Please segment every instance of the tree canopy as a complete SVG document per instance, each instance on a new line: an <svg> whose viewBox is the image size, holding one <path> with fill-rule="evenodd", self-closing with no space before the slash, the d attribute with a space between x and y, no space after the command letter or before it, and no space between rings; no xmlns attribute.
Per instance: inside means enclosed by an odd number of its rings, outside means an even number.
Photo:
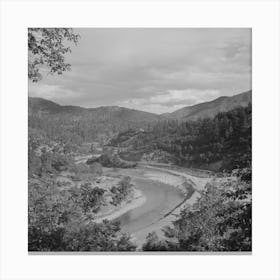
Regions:
<svg viewBox="0 0 280 280"><path fill-rule="evenodd" d="M47 68L51 74L56 73L60 75L65 71L70 70L71 65L65 61L65 55L71 52L71 47L70 49L69 43L77 44L80 37L80 35L74 33L73 29L69 28L28 28L28 77L31 81L36 82L41 79L42 75L41 73L41 69L43 66Z"/></svg>
<svg viewBox="0 0 280 280"><path fill-rule="evenodd" d="M164 232L165 238L161 240L155 232L149 234L143 247L143 251L251 251L252 247L252 208L251 195L252 197L250 176L247 176L251 169L244 169L237 171L240 173L237 178L226 181L219 186L216 184L208 184L198 200L191 206L185 207L181 212L177 220L173 222L173 226L165 227Z"/></svg>

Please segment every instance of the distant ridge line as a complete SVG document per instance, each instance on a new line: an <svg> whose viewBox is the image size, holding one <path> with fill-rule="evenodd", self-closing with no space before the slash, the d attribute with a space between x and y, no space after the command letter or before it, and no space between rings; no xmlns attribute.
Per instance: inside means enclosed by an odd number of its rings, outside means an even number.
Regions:
<svg viewBox="0 0 280 280"><path fill-rule="evenodd" d="M221 96L215 99L193 105L187 106L169 113L158 114L140 110L118 106L115 105L111 106L102 106L87 108L81 106L71 105L61 105L53 101L40 97L28 97L29 103L29 107L34 107L39 106L51 109L50 110L50 113L58 113L62 111L70 111L72 110L84 112L98 110L112 110L110 111L127 110L137 112L141 112L146 114L153 115L159 117L175 119L178 118L190 118L201 111L209 109L209 106L214 105L212 108L213 109L218 106L221 111L227 111L239 105L243 106L252 101L252 91L248 89L248 91L234 95L230 96ZM226 105L227 101L237 104ZM221 108L223 104L225 107ZM211 116L211 112L209 113ZM212 114L216 113L214 112Z"/></svg>

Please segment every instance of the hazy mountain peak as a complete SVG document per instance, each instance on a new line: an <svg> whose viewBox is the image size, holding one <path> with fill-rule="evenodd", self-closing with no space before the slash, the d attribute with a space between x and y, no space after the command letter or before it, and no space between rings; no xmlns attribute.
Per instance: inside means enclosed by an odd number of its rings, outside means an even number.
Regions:
<svg viewBox="0 0 280 280"><path fill-rule="evenodd" d="M222 96L210 101L182 108L171 113L163 114L164 118L180 119L187 120L195 120L201 118L209 117L213 117L219 113L219 112L223 112L231 110L239 106L246 107L248 103L252 102L252 90L235 95L231 96Z"/></svg>
<svg viewBox="0 0 280 280"><path fill-rule="evenodd" d="M208 117L213 117L220 112L223 112L231 110L239 106L246 107L252 100L252 92L251 90L232 96L222 96L210 101L182 108L171 113L167 113L159 115L134 109L116 106L102 106L95 108L85 108L77 106L63 106L46 99L35 97L29 97L29 114L39 113L48 114L67 114L71 115L90 114L98 114L110 116L110 118L114 118L127 120L132 119L136 121L153 121L161 119L166 119L193 120Z"/></svg>

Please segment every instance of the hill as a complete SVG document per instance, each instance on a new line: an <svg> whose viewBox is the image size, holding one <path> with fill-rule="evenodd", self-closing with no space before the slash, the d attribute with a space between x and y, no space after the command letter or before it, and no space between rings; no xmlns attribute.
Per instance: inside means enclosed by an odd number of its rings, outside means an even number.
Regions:
<svg viewBox="0 0 280 280"><path fill-rule="evenodd" d="M230 170L246 166L251 162L251 135L252 117L251 104L246 107L241 106L227 112L218 113L214 118L207 118L182 122L172 119L159 122L152 127L147 131L128 131L120 133L110 141L109 145L116 147L119 151L120 157L125 160L138 161L150 161L156 163L173 163L184 166L205 169L215 171Z"/></svg>
<svg viewBox="0 0 280 280"><path fill-rule="evenodd" d="M51 101L41 98L29 97L28 102L29 127L34 129L52 139L80 144L86 142L99 141L97 142L106 143L113 137L122 132L129 130L138 131L142 129L147 130L154 126L159 122L170 120L181 122L206 118L214 118L218 113L227 112L238 107L245 107L252 101L251 90L240 94L229 97L221 97L209 102L201 103L193 106L185 107L171 113L159 115L147 112L115 106L105 106L94 108L85 108L77 106L63 106ZM130 140L130 135L126 135L128 142L122 145L126 146L131 142L138 139L137 136Z"/></svg>
<svg viewBox="0 0 280 280"><path fill-rule="evenodd" d="M116 106L106 106L94 108L84 108L76 106L63 106L51 101L41 98L29 97L28 102L29 127L38 130L45 134L51 139L73 142L79 144L96 140L103 142L107 140L118 132L133 128L135 129L145 128L151 123L158 121L161 117L155 114Z"/></svg>
<svg viewBox="0 0 280 280"><path fill-rule="evenodd" d="M240 106L245 107L252 102L252 91L249 91L242 93L229 97L223 96L211 101L198 104L191 106L185 107L171 113L161 115L166 118L172 119L185 120L183 121L190 120L195 120L205 118L212 118L221 112L226 112Z"/></svg>
<svg viewBox="0 0 280 280"><path fill-rule="evenodd" d="M139 121L137 122L146 121L154 121L160 117L155 114L141 111L117 106L103 106L95 108L85 108L77 106L73 106L69 105L63 106L49 100L41 98L33 97L28 97L28 103L29 115L40 114L46 114L50 115L55 114L66 114L79 116L80 115L92 115L101 116L110 118L110 117L119 119L123 120L124 119L129 119L133 121Z"/></svg>

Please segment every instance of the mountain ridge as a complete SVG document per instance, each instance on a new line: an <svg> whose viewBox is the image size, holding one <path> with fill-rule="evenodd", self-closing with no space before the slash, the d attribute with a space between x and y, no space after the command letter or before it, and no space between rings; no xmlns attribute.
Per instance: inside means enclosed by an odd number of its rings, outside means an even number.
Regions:
<svg viewBox="0 0 280 280"><path fill-rule="evenodd" d="M39 132L45 134L51 139L56 139L58 138L77 143L88 142L97 140L103 143L109 140L119 133L132 129L132 130L147 131L151 129L157 123L175 120L181 122L206 118L214 118L218 113L231 110L237 107L246 107L251 101L251 91L230 97L223 97L207 102L183 108L167 115L159 115L147 112L115 106L103 106L95 108L85 108L77 106L66 105L64 106L42 98L29 97L28 102L28 119L29 127L34 129Z"/></svg>
<svg viewBox="0 0 280 280"><path fill-rule="evenodd" d="M153 119L159 119L159 115L152 113L139 110L133 109L117 106L103 106L92 108L85 108L80 106L70 105L61 105L57 103L44 98L36 97L28 97L28 107L29 115L40 113L38 114L74 114L72 115L79 114L106 114L119 116L128 117L131 115L140 117L146 120Z"/></svg>
<svg viewBox="0 0 280 280"><path fill-rule="evenodd" d="M125 115L129 113L140 114L143 118L145 113L147 118L162 119L173 119L194 120L200 118L210 117L214 117L217 113L227 111L239 106L245 107L252 99L252 91L250 90L245 92L230 96L221 96L213 100L208 101L199 103L194 105L184 107L169 113L158 114L135 109L128 108L119 106L103 106L91 108L87 108L79 106L71 105L61 105L57 103L47 99L39 97L28 97L28 105L30 114L38 112L45 113L53 114L64 113L69 113L78 114L90 112L98 112L117 113Z"/></svg>
<svg viewBox="0 0 280 280"><path fill-rule="evenodd" d="M229 111L239 106L244 107L248 105L248 103L252 102L252 92L250 89L249 91L243 92L235 95L229 96L221 96L213 100L196 104L191 106L187 106L170 113L163 114L164 117L173 119L194 120L201 118L209 117L211 118L218 114L218 113L223 112Z"/></svg>

